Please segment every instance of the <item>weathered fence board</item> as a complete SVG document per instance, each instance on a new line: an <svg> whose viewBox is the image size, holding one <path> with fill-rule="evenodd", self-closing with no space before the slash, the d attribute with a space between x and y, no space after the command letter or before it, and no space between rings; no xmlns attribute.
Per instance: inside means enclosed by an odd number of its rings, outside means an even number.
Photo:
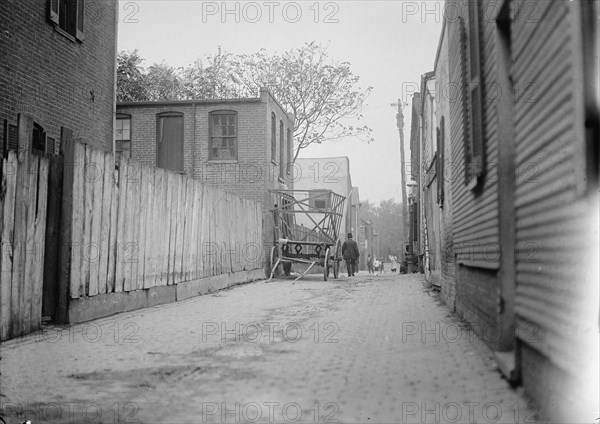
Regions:
<svg viewBox="0 0 600 424"><path fill-rule="evenodd" d="M206 277L244 270L253 270L262 268L262 258L248 258L245 253L249 243L261 243L255 234L261 234L262 218L259 204L245 200L177 173L144 166L130 159L122 159L116 172L112 169L113 155L83 144L74 142L72 155L77 165L70 181L65 181L64 191L70 187L72 200L70 273L69 277L71 298L90 297L106 293L147 289L157 286L171 285Z"/></svg>
<svg viewBox="0 0 600 424"><path fill-rule="evenodd" d="M4 190L0 204L2 208L0 216L1 239L0 288L0 340L16 337L39 329L41 325L42 311L42 297L44 274L44 251L46 235L46 222L49 168L49 159L32 154L29 150L22 150L18 152L10 151L2 164L2 184ZM21 124L28 127L26 118Z"/></svg>

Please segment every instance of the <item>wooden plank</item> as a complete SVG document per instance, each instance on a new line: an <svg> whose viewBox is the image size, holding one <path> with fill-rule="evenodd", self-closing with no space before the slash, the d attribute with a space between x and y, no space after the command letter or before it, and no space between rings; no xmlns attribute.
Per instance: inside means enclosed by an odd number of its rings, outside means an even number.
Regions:
<svg viewBox="0 0 600 424"><path fill-rule="evenodd" d="M136 262L138 253L138 246L136 238L136 232L137 214L139 206L139 186L141 181L139 164L131 159L128 159L127 195L125 220L124 224L125 236L124 245L125 243L124 272L124 281L123 290L127 292L135 289L135 279L133 267Z"/></svg>
<svg viewBox="0 0 600 424"><path fill-rule="evenodd" d="M110 223L108 256L107 273L107 286L106 284L107 293L115 292L116 276L117 248L117 235L118 211L119 199L118 174L114 167L114 157L111 152L110 156L111 158L111 171L109 176L110 188L110 195L111 199L110 206Z"/></svg>
<svg viewBox="0 0 600 424"><path fill-rule="evenodd" d="M23 305L23 295L25 276L25 251L27 232L27 215L29 192L29 151L23 150L18 153L18 162L14 219L14 225L13 264L11 284L12 290L12 308L11 312L12 334L13 338L22 334L21 309Z"/></svg>
<svg viewBox="0 0 600 424"><path fill-rule="evenodd" d="M184 177L187 182L186 205L186 209L183 252L184 254L182 270L182 281L189 281L191 278L193 267L192 261L193 243L194 211L195 196L194 195L194 180L188 177Z"/></svg>
<svg viewBox="0 0 600 424"><path fill-rule="evenodd" d="M63 323L68 322L68 301L71 294L71 280L72 242L73 210L75 163L75 154L72 130L61 126L61 140L60 144L61 154L64 159L63 164L60 221L60 230L59 253L60 261L59 265L58 294L58 302L56 314L58 321Z"/></svg>
<svg viewBox="0 0 600 424"><path fill-rule="evenodd" d="M41 328L42 310L42 298L44 278L44 264L46 240L47 209L48 201L48 190L50 163L49 158L40 158L39 165L38 193L36 217L35 221L34 240L36 252L34 275L32 280L33 286L30 320L31 323L30 330L35 331Z"/></svg>
<svg viewBox="0 0 600 424"><path fill-rule="evenodd" d="M157 168L155 172L155 179L156 191L154 195L154 208L153 220L156 230L153 234L152 242L154 246L153 247L152 260L151 267L154 278L153 286L166 285L166 281L163 281L163 275L166 275L163 264L164 260L165 244L168 251L168 241L165 237L168 233L166 229L168 224L164 217L166 206L166 175L164 169Z"/></svg>
<svg viewBox="0 0 600 424"><path fill-rule="evenodd" d="M145 288L149 288L150 266L149 259L150 251L152 246L151 237L152 228L151 227L152 199L152 191L155 181L154 169L143 165L141 172L142 176L141 193L141 199L139 205L139 218L140 222L139 243L138 269L137 284L137 289ZM146 275L148 272L148 278Z"/></svg>
<svg viewBox="0 0 600 424"><path fill-rule="evenodd" d="M81 268L81 276L82 280L81 284L82 296L89 296L90 282L90 271L91 265L93 244L92 239L92 223L94 200L94 181L96 170L92 155L94 150L91 146L85 145L85 151L84 186L83 190L84 200L83 232Z"/></svg>
<svg viewBox="0 0 600 424"><path fill-rule="evenodd" d="M8 158L4 160L2 172L2 179L3 185L6 189L3 201L2 219L3 223L1 242L2 266L0 277L0 340L6 340L12 336L12 320L11 322L13 304L12 301L12 279L14 263L14 235L16 191L18 159L15 151L8 151Z"/></svg>
<svg viewBox="0 0 600 424"><path fill-rule="evenodd" d="M102 187L102 197L99 246L98 283L98 293L102 294L107 293L108 279L108 266L110 251L110 246L109 242L111 226L111 208L113 184L112 183L112 178L114 167L114 160L111 152L103 152Z"/></svg>
<svg viewBox="0 0 600 424"><path fill-rule="evenodd" d="M125 271L126 249L127 248L126 241L127 233L126 229L127 213L127 199L128 181L129 177L128 172L128 163L126 159L121 158L118 176L119 180L118 193L117 218L116 235L114 242L116 247L115 266L115 283L114 292L122 292L124 289Z"/></svg>
<svg viewBox="0 0 600 424"><path fill-rule="evenodd" d="M212 190L210 186L206 185L204 187L203 216L202 246L203 258L203 277L207 277L211 275L211 268L210 245L211 233L210 235L211 217L210 210L212 201L213 203L212 194Z"/></svg>
<svg viewBox="0 0 600 424"><path fill-rule="evenodd" d="M3 341L3 329L6 324L3 319L3 314L5 305L10 305L9 299L5 299L2 276L3 272L3 269L12 269L12 261L7 261L3 255L1 250L4 245L4 233L3 231L4 227L3 223L4 219L3 214L5 201L4 200L4 196L0 196L0 342ZM0 186L6 187L6 173L5 168L7 164L4 155L4 150L3 153L0 157ZM5 119L4 128L7 132L7 123ZM6 131L4 136L6 137Z"/></svg>
<svg viewBox="0 0 600 424"><path fill-rule="evenodd" d="M202 186L200 182L194 179L194 198L195 196L193 215L194 213L193 243L192 257L193 267L193 271L191 275L191 279L195 280L199 278L200 264L199 260L200 244L199 246L201 227L200 229L201 221L202 191Z"/></svg>
<svg viewBox="0 0 600 424"><path fill-rule="evenodd" d="M75 162L73 184L73 217L71 237L72 251L70 276L71 294L71 298L77 298L85 295L85 275L83 272L84 252L83 252L85 217L85 168L86 164L85 151L85 145L75 141L74 146L74 160Z"/></svg>
<svg viewBox="0 0 600 424"><path fill-rule="evenodd" d="M47 188L47 214L45 243L43 259L43 274L42 316L49 316L55 319L57 318L60 271L60 226L62 193L63 157L59 156L52 156L49 162L49 166Z"/></svg>
<svg viewBox="0 0 600 424"><path fill-rule="evenodd" d="M175 267L174 279L175 283L179 283L182 279L181 275L183 259L183 239L185 211L186 193L186 180L182 175L178 175L177 180L179 188L178 212L176 216L177 221L176 228Z"/></svg>
<svg viewBox="0 0 600 424"><path fill-rule="evenodd" d="M167 284L171 286L174 282L174 276L173 272L174 268L176 226L176 220L178 196L176 181L176 176L173 172L168 172L168 189L169 193L168 200L167 216L169 229L169 246L167 266Z"/></svg>
<svg viewBox="0 0 600 424"><path fill-rule="evenodd" d="M146 179L149 178L148 167L142 166L139 162L135 162L138 169L139 181L135 186L135 196L132 204L137 206L132 210L133 214L132 218L133 226L133 241L135 244L135 254L132 263L132 290L143 289L143 279L144 253L145 243L143 239L144 235L144 228L141 227L145 224L144 220L145 216L143 208L142 196L146 183Z"/></svg>
<svg viewBox="0 0 600 424"><path fill-rule="evenodd" d="M89 287L87 291L87 296L95 296L100 292L99 287L99 272L101 252L101 240L103 204L104 162L105 152L99 149L88 146L90 161L87 168L86 193L91 193L92 202L90 222L90 231L88 244L85 246L88 252L87 261L89 264Z"/></svg>
<svg viewBox="0 0 600 424"><path fill-rule="evenodd" d="M27 213L27 220L24 228L25 232L24 278L21 286L20 307L19 318L21 322L21 326L22 334L28 334L31 330L31 324L32 304L35 280L36 262L38 259L38 247L35 243L35 228L37 209L38 180L40 156L31 154L26 160L29 161L28 186L28 194L25 200L27 204L26 215Z"/></svg>

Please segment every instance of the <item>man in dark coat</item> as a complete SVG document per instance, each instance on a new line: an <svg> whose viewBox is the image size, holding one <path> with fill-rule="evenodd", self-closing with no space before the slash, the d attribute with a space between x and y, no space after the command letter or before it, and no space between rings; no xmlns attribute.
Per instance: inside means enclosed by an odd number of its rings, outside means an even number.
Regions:
<svg viewBox="0 0 600 424"><path fill-rule="evenodd" d="M343 243L342 248L342 255L344 260L346 261L348 276L354 276L357 269L357 261L360 255L357 243L353 239L352 233L347 233L347 240Z"/></svg>

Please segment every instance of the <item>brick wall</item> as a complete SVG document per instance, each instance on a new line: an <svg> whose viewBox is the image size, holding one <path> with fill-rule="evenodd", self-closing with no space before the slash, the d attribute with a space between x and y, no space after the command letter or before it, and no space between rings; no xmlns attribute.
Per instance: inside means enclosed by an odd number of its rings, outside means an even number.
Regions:
<svg viewBox="0 0 600 424"><path fill-rule="evenodd" d="M145 164L155 166L157 162L156 137L156 114L166 112L183 112L184 126L184 172L208 184L222 188L243 198L260 202L263 208L263 242L265 257L265 270L273 241L273 219L270 210L272 203L268 190L282 187L279 177L280 139L279 125L282 120L284 124L284 157L287 161L287 129L293 130L293 120L287 115L279 104L267 90L261 90L260 98L248 99L205 100L172 102L147 102L119 104L116 112L131 115L132 157ZM237 112L238 122L238 160L209 161L209 113L218 110L229 110ZM277 150L274 162L271 157L271 113L275 113L277 126ZM288 188L293 189L293 175L285 174L284 181Z"/></svg>
<svg viewBox="0 0 600 424"><path fill-rule="evenodd" d="M22 112L33 116L35 122L42 126L49 137L59 140L61 125L71 128L76 139L112 151L116 39L116 0L85 2L84 31L85 39L82 43L68 38L57 31L47 18L48 6L46 0L1 0L0 7L0 60L2 67L0 79L0 124L5 119L15 125L18 113Z"/></svg>

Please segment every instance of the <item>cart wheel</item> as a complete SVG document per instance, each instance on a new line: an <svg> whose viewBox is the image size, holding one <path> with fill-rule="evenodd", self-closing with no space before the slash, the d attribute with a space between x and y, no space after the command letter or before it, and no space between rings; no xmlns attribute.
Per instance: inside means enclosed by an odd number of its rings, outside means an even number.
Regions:
<svg viewBox="0 0 600 424"><path fill-rule="evenodd" d="M329 273L329 265L330 267L329 258L330 250L328 247L325 252L323 267L324 269L323 274L324 272L324 281L327 281Z"/></svg>
<svg viewBox="0 0 600 424"><path fill-rule="evenodd" d="M270 257L270 266L271 272L273 272L273 268L278 259L279 252L278 250L278 246L273 246L271 250Z"/></svg>
<svg viewBox="0 0 600 424"><path fill-rule="evenodd" d="M333 262L333 274L335 279L337 279L339 274L339 269L341 258L341 243L338 239L334 253Z"/></svg>

